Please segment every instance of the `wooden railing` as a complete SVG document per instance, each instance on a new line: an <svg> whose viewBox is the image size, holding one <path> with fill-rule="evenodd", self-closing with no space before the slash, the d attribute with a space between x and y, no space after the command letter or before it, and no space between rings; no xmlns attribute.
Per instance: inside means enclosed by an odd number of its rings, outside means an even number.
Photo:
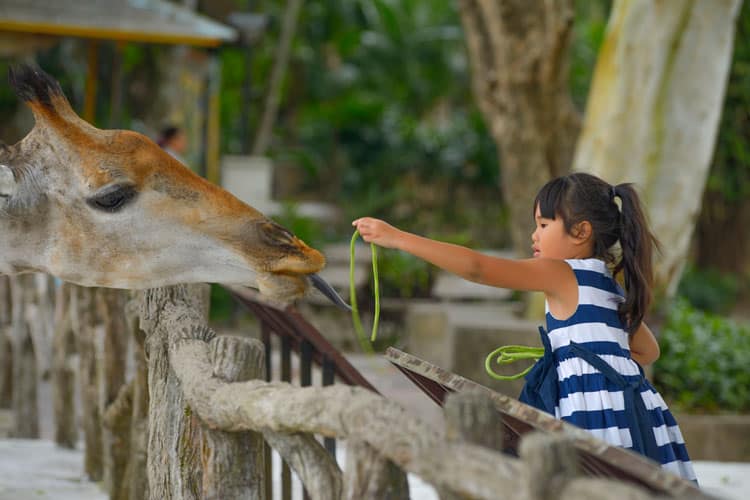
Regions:
<svg viewBox="0 0 750 500"><path fill-rule="evenodd" d="M84 412L85 428L101 430L98 438L86 436L86 472L103 481L111 499L244 499L265 500L271 493L267 445L274 449L296 473L310 498L318 500L408 498L407 474L414 474L433 486L442 498L511 498L515 499L580 498L656 498L656 491L629 482L588 476L580 451L571 436L561 433L532 431L504 437L505 427L498 403L482 391L460 389L438 376L438 384L456 392L444 394L445 432L435 428L378 393L293 309L279 309L243 292L234 295L260 319L263 340L215 334L206 324L208 289L204 286L180 286L144 291L128 304L129 329L135 337L135 377L125 383L120 364L126 350L108 334L103 346L80 350L102 323L117 316L126 297L88 294L103 304L103 317L96 321L86 317L61 322L61 339L69 338L71 330L78 330L78 356L89 358L79 366L90 371L90 386L82 387L90 411ZM300 357L300 385L270 379L271 372L291 380L291 357L295 353ZM662 496L706 498L699 490L679 487L657 492ZM334 440L345 440L346 464L336 463ZM509 438L520 440L517 457L502 451ZM324 386L312 386L312 364L320 365ZM64 355L53 355L61 364L71 355L70 342L65 342ZM77 309L82 309L87 295L72 294ZM271 343L281 345L280 355L269 355ZM57 377L56 388L70 383L70 377ZM55 416L73 411L69 406L60 405ZM123 323L119 334L126 339L129 334ZM277 370L268 360L279 358Z"/></svg>
<svg viewBox="0 0 750 500"><path fill-rule="evenodd" d="M502 425L493 401L480 391L460 392L449 396L445 407L447 427L445 435L371 389L339 383L321 387L298 387L285 382L266 382L266 347L255 339L218 337L207 327L186 287L149 291L143 301L141 322L151 346L163 346L163 352L149 351L149 386L153 393L149 424L149 489L151 498L167 498L191 484L206 498L264 498L264 481L248 481L247 471L233 475L242 457L252 464L252 479L264 468L260 453L238 456L237 449L249 440L265 440L292 466L312 499L367 498L408 498L406 474L415 474L434 486L443 498L514 498L523 499L564 498L656 498L651 491L618 481L583 477L576 449L568 435L533 432L522 436L518 459L503 453ZM301 331L298 315L292 311L271 312L263 306L251 305L268 328L283 332L308 360L318 359L322 364L335 362L337 356L312 339L292 338ZM342 470L314 436L346 439L347 466ZM211 458L197 466L191 463L191 449L196 447ZM199 437L188 421L196 416L203 435ZM249 369L231 368L233 359ZM213 450L213 443L235 443ZM221 451L231 449L232 453L221 457ZM702 497L697 488L689 494Z"/></svg>
<svg viewBox="0 0 750 500"><path fill-rule="evenodd" d="M367 379L334 347L294 308L281 309L265 302L255 292L243 287L225 287L241 305L255 316L260 323L261 336L264 347L266 381L271 382L275 373L281 382L292 382L291 369L291 357L294 352L299 358L299 384L303 387L312 385L313 365L317 365L321 372L321 386L328 386L337 382L362 387L378 393ZM288 464L284 461L281 468L280 478L281 500L290 499L292 491L291 480L291 472ZM271 458L267 448L266 455L266 484L267 498L272 498L273 486L270 467ZM336 442L335 438L325 437L324 448L335 458L336 454ZM273 355L273 345L278 345L278 369L274 369L272 363L277 357Z"/></svg>

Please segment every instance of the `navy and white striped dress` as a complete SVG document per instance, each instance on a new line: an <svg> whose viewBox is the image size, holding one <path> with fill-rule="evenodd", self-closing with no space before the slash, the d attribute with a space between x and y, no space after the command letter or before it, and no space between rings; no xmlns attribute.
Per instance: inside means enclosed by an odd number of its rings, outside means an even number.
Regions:
<svg viewBox="0 0 750 500"><path fill-rule="evenodd" d="M689 480L695 481L696 477L679 427L662 398L643 375L640 366L631 359L627 334L617 314L617 306L623 299L623 293L603 261L596 259L566 260L572 268L578 283L578 306L574 314L566 320L555 319L546 307L547 332L558 379L558 399L554 411L556 417L585 429L597 437L609 443L638 451L661 463L663 467ZM653 432L639 432L650 428Z"/></svg>

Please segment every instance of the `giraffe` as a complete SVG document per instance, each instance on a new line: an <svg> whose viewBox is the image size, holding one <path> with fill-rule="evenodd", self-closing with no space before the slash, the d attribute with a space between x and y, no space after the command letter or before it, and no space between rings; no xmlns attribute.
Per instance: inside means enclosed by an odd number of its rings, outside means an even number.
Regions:
<svg viewBox="0 0 750 500"><path fill-rule="evenodd" d="M35 123L26 136L15 145L0 144L0 275L42 271L78 285L130 289L142 289L185 283L216 283L251 286L271 301L287 304L307 294L313 285L343 309L347 305L317 273L326 265L324 256L247 204L189 170L145 136L134 131L98 129L80 118L72 109L58 82L36 66L23 65L10 68L9 81L17 96L31 108Z"/></svg>

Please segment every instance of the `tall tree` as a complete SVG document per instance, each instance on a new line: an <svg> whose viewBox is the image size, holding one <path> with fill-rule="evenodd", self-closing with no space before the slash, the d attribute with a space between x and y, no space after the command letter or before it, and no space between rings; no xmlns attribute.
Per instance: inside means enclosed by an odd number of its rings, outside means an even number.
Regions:
<svg viewBox="0 0 750 500"><path fill-rule="evenodd" d="M651 2L647 0L617 0L614 4L603 44L600 50L588 99L584 124L574 160L574 169L594 173L614 183L634 181L639 187L650 216L652 228L663 244L662 254L657 260L657 289L671 294L675 289L687 256L714 148L731 58L736 19L741 0Z"/></svg>
<svg viewBox="0 0 750 500"><path fill-rule="evenodd" d="M503 193L510 208L510 222L514 245L518 254L527 255L531 221L529 204L539 187L550 178L572 169L591 172L615 183L634 182L640 187L655 232L664 242L663 254L657 261L657 287L668 294L674 291L683 267L698 214L713 151L731 57L736 19L741 0L651 2L647 0L614 0L604 40L599 52L580 137L578 118L570 97L568 74L568 51L574 10L573 1L458 0L472 68L472 81L476 98L500 150Z"/></svg>
<svg viewBox="0 0 750 500"><path fill-rule="evenodd" d="M574 9L572 0L539 1L517 0L460 0L459 5L472 72L472 84L476 100L488 124L500 152L503 195L510 209L510 226L515 249L518 254L526 256L530 253L530 236L532 229L531 204L539 187L552 177L569 171L580 126L579 115L573 103L569 87L568 51L572 32Z"/></svg>
<svg viewBox="0 0 750 500"><path fill-rule="evenodd" d="M695 263L699 269L713 269L733 275L740 280L750 276L750 233L744 229L750 225L750 143L746 140L750 134L750 51L750 3L743 3L737 23L732 68L729 75L716 148L696 230Z"/></svg>

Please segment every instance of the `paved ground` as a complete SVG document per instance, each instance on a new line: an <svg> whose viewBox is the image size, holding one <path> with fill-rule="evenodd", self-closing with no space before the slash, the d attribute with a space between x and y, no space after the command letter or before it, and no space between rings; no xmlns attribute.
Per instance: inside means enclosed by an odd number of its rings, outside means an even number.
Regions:
<svg viewBox="0 0 750 500"><path fill-rule="evenodd" d="M51 424L48 388L42 388L40 399L42 403L42 440L28 440L0 439L0 500L52 499L57 500L106 500L106 496L98 484L91 483L83 477L83 452L79 450L66 450L55 447L51 441ZM354 355L348 357L351 363L361 371L382 394L400 403L410 411L422 417L428 424L438 426L443 425L439 408L412 385L397 369L381 358ZM727 500L745 500L750 498L750 463L696 462L695 467L701 485L706 492ZM438 500L434 490L416 477L409 477L412 500ZM0 412L0 436L8 424L8 412ZM298 485L294 499L301 498L301 490ZM345 463L341 455L339 463Z"/></svg>

